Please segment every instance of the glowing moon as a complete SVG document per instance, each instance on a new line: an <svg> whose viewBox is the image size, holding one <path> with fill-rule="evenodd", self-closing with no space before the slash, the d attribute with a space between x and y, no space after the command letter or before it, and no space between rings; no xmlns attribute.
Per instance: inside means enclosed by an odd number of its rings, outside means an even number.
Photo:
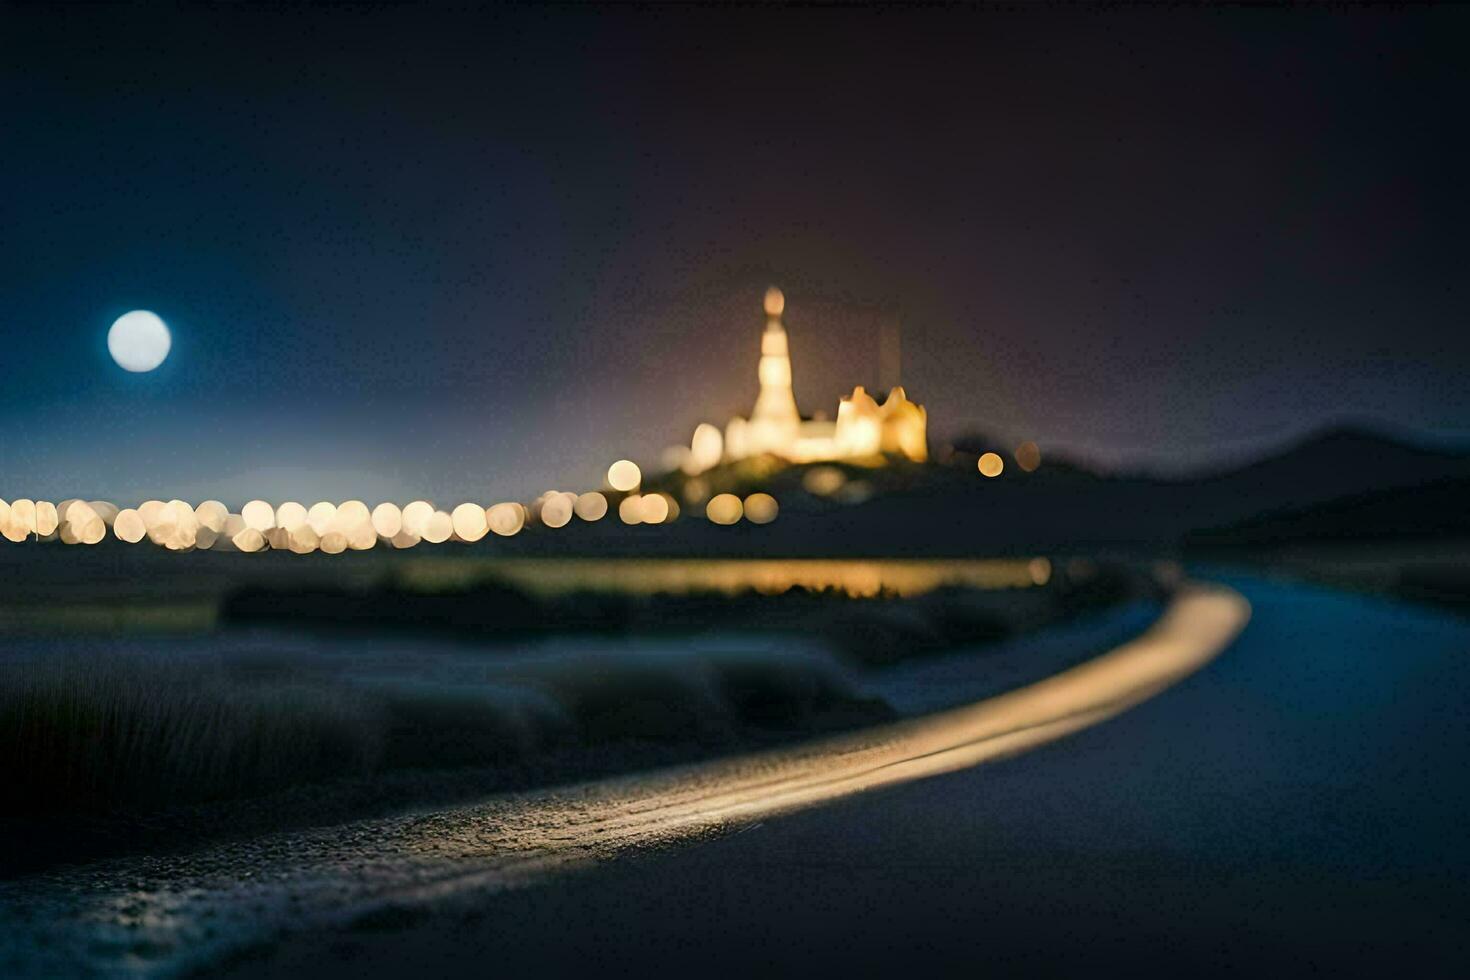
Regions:
<svg viewBox="0 0 1470 980"><path fill-rule="evenodd" d="M168 328L158 316L146 310L135 310L118 318L109 329L107 341L109 352L116 363L127 371L138 373L152 371L164 361L171 348L171 338Z"/></svg>

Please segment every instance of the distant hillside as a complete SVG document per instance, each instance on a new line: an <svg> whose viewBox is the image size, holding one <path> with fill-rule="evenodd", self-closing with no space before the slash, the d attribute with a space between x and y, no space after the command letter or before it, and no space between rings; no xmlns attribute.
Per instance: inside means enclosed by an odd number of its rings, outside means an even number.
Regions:
<svg viewBox="0 0 1470 980"><path fill-rule="evenodd" d="M1336 429L1320 433L1282 451L1234 470L1193 481L1202 510L1194 527L1214 525L1221 519L1243 520L1254 515L1305 510L1312 504L1423 486L1470 477L1470 456L1426 448L1362 429Z"/></svg>
<svg viewBox="0 0 1470 980"><path fill-rule="evenodd" d="M781 503L776 525L721 527L693 518L665 528L627 527L612 519L578 529L578 534L529 534L503 542L501 549L511 553L757 556L956 556L1175 549L1185 545L1258 545L1293 539L1467 534L1464 493L1470 486L1470 455L1437 451L1362 430L1327 431L1243 466L1185 479L1109 475L1045 457L1039 470L1026 474L1009 459L1002 475L988 480L975 470L975 450L991 444L978 441L947 464L783 466L771 460L745 460L701 475L707 493L768 491ZM648 480L649 486L683 500L689 479L678 473Z"/></svg>
<svg viewBox="0 0 1470 980"><path fill-rule="evenodd" d="M1406 488L1389 489L1337 499L1311 507L1294 507L1273 511L1230 525L1195 530L1186 535L1185 544L1192 547L1255 547L1310 542L1343 542L1359 540L1470 539L1470 479L1446 479Z"/></svg>

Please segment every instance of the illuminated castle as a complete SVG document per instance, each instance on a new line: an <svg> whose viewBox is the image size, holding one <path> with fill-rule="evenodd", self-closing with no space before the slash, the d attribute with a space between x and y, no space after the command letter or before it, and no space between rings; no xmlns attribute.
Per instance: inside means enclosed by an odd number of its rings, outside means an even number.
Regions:
<svg viewBox="0 0 1470 980"><path fill-rule="evenodd" d="M727 425L722 439L717 428L704 423L696 431L688 458L691 470L697 472L719 462L769 454L797 463L854 459L880 459L882 454L900 455L919 462L927 460L927 417L924 407L908 400L902 387L894 387L880 406L860 385L849 396L840 399L836 420L802 419L794 397L788 339L782 320L785 301L781 290L771 287L765 295L766 326L762 336L758 373L760 389L750 418L734 417Z"/></svg>

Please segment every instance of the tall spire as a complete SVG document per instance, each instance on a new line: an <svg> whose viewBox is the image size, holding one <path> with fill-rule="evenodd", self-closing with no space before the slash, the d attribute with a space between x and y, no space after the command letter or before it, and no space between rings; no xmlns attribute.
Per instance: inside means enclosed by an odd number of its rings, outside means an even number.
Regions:
<svg viewBox="0 0 1470 980"><path fill-rule="evenodd" d="M792 374L787 336L781 319L785 303L784 294L772 285L765 294L764 307L767 319L765 330L762 336L759 369L760 390L750 421L749 439L752 452L787 452L799 436L800 417L792 388Z"/></svg>

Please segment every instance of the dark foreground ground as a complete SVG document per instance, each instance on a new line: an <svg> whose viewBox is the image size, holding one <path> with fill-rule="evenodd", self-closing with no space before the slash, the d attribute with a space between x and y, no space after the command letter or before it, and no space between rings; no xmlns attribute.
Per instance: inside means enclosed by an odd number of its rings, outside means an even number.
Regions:
<svg viewBox="0 0 1470 980"><path fill-rule="evenodd" d="M1254 578L1228 580L1254 603L1254 619L1234 648L1205 671L1110 722L1011 761L879 792L766 822L713 841L627 858L522 890L465 897L445 906L374 919L339 931L302 934L228 964L232 976L443 976L691 973L772 975L864 973L1078 975L1083 973L1464 976L1470 969L1470 839L1462 832L1470 803L1469 621L1431 609Z"/></svg>

